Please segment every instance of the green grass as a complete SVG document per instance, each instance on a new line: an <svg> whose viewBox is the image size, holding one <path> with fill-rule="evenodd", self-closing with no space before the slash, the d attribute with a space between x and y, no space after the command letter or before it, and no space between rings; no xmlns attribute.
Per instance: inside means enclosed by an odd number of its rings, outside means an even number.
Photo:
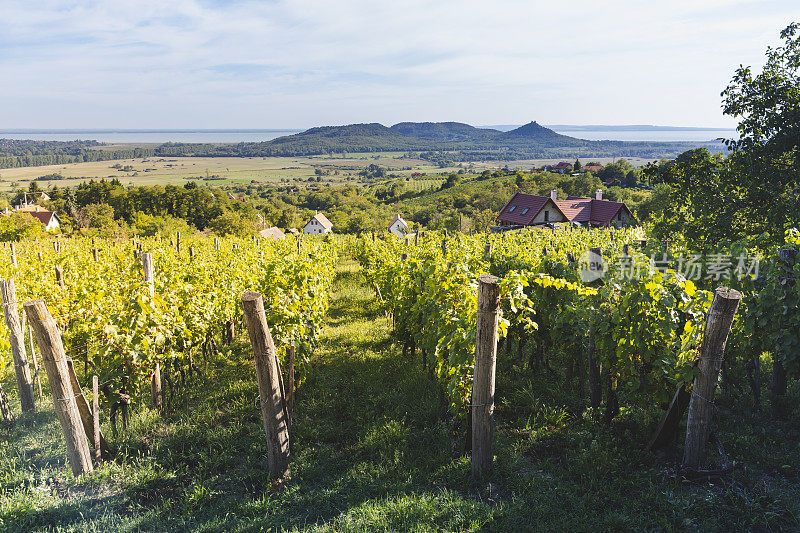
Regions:
<svg viewBox="0 0 800 533"><path fill-rule="evenodd" d="M629 408L609 427L595 421L560 375L532 375L517 363L518 357L501 352L498 365L498 403L495 474L484 485L471 482L469 457L452 457L450 433L437 391L417 361L404 360L390 338L388 324L352 260L343 258L337 270L330 311L310 374L299 390L290 480L275 488L268 480L265 435L254 401L257 390L245 334L217 360L204 362L205 375L215 379L197 378L164 419L144 407L135 410L129 430L114 441L116 457L82 480L73 479L65 462L60 428L48 404L0 434L0 531L426 531L771 530L800 529L800 431L797 408L784 423L751 415L747 403L722 393L717 403L731 410L717 416L717 432L731 458L746 464L728 480L688 484L675 477L678 449L654 456L641 450L656 419L655 414ZM4 381L17 413L13 376ZM796 381L790 390L791 403L797 407L800 391Z"/></svg>

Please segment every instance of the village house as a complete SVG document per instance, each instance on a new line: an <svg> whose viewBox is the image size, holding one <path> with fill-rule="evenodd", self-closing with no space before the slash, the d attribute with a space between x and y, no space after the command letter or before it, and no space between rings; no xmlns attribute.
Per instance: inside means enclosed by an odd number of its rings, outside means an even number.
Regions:
<svg viewBox="0 0 800 533"><path fill-rule="evenodd" d="M562 174L566 172L571 172L574 168L573 164L568 162L564 162L562 161L555 165L546 165L544 168L545 171L553 172Z"/></svg>
<svg viewBox="0 0 800 533"><path fill-rule="evenodd" d="M62 222L59 216L54 212L43 208L35 204L22 204L19 208L15 209L15 212L23 212L28 214L43 224L47 231L53 231L59 228ZM9 210L5 209L5 214L9 214Z"/></svg>
<svg viewBox="0 0 800 533"><path fill-rule="evenodd" d="M258 232L260 236L268 240L281 240L285 238L285 234L280 228L274 227L271 227L263 229Z"/></svg>
<svg viewBox="0 0 800 533"><path fill-rule="evenodd" d="M521 193L517 192L500 211L497 220L500 232L509 227L520 227L559 223L571 223L582 226L593 227L624 226L635 222L635 218L629 208L624 203L602 200L602 190L598 190L594 198L589 198L570 196L565 200L557 200L557 191L553 190L549 197Z"/></svg>
<svg viewBox="0 0 800 533"><path fill-rule="evenodd" d="M408 233L409 229L408 225L402 218L401 214L397 214L388 224L388 231L398 237L402 238Z"/></svg>
<svg viewBox="0 0 800 533"><path fill-rule="evenodd" d="M332 231L333 224L326 218L324 214L315 211L315 214L304 227L303 232L306 234L326 234Z"/></svg>
<svg viewBox="0 0 800 533"><path fill-rule="evenodd" d="M604 168L603 165L595 164L588 164L584 166L583 165L583 170L589 172L598 172L602 170Z"/></svg>

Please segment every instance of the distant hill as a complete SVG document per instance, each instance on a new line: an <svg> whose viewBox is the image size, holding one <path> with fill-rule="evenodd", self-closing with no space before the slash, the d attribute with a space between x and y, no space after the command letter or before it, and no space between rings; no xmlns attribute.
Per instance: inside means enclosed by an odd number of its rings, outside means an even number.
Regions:
<svg viewBox="0 0 800 533"><path fill-rule="evenodd" d="M485 142L496 138L502 133L498 130L483 128L478 128L464 123L454 122L443 122L439 123L429 122L416 123L412 122L404 122L393 125L390 129L404 135L422 139L444 142Z"/></svg>

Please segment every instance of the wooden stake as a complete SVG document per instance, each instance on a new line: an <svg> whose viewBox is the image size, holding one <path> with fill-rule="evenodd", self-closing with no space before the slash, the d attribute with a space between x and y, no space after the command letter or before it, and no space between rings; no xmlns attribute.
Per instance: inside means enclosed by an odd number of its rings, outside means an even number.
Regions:
<svg viewBox="0 0 800 533"><path fill-rule="evenodd" d="M153 406L159 413L163 413L163 391L161 379L160 363L156 361L151 378L151 399Z"/></svg>
<svg viewBox="0 0 800 533"><path fill-rule="evenodd" d="M93 399L92 404L93 424L92 422L93 430L92 440L93 442L93 453L95 461L98 465L102 460L100 423L99 420L99 379L97 375L93 375L92 384Z"/></svg>
<svg viewBox="0 0 800 533"><path fill-rule="evenodd" d="M64 288L63 271L62 267L57 265L56 267L55 265L55 272L56 282L62 290Z"/></svg>
<svg viewBox="0 0 800 533"><path fill-rule="evenodd" d="M498 278L484 273L479 279L477 317L476 328L476 344L471 413L472 417L472 473L474 478L478 480L491 473L493 460L494 400L499 304L499 289Z"/></svg>
<svg viewBox="0 0 800 533"><path fill-rule="evenodd" d="M180 231L176 231L176 251L179 255L180 254L181 248L181 238Z"/></svg>
<svg viewBox="0 0 800 533"><path fill-rule="evenodd" d="M148 288L150 296L153 297L154 295L154 271L152 255L151 253L143 253L141 256L143 271L144 281L148 284Z"/></svg>
<svg viewBox="0 0 800 533"><path fill-rule="evenodd" d="M99 260L99 250L96 248L92 248L92 253L94 262L98 262Z"/></svg>
<svg viewBox="0 0 800 533"><path fill-rule="evenodd" d="M705 448L709 435L714 406L713 401L719 373L723 363L725 346L737 310L741 299L741 294L736 290L720 287L715 291L715 295L706 318L705 329L698 362L699 376L695 378L690 401L683 461L684 466L693 469L698 469L705 455Z"/></svg>
<svg viewBox="0 0 800 533"><path fill-rule="evenodd" d="M40 373L40 369L37 358L34 344L33 329L28 325L29 342L31 355L34 365L34 371L33 382L37 385L38 391L39 400L42 401L43 399L42 382ZM23 318L26 319L27 315L23 313Z"/></svg>
<svg viewBox="0 0 800 533"><path fill-rule="evenodd" d="M65 438L68 458L75 476L93 471L86 432L83 427L67 370L66 355L58 326L50 313L44 300L39 299L27 302L23 306L42 353L42 357L47 373L55 410L62 428Z"/></svg>
<svg viewBox="0 0 800 533"><path fill-rule="evenodd" d="M288 393L287 402L289 426L290 431L294 424L295 392L295 346L291 345L289 348L289 358L288 381Z"/></svg>
<svg viewBox="0 0 800 533"><path fill-rule="evenodd" d="M220 250L220 246L219 239L215 237L214 240L214 247L215 251L219 251Z"/></svg>
<svg viewBox="0 0 800 533"><path fill-rule="evenodd" d="M2 415L4 421L8 423L12 423L15 421L15 417L8 401L8 399L2 387L2 382L0 382L0 412Z"/></svg>
<svg viewBox="0 0 800 533"><path fill-rule="evenodd" d="M268 457L270 476L274 479L280 479L288 473L290 456L288 423L277 360L277 353L267 323L262 295L254 292L245 292L241 298L248 331L253 349L261 402L261 411L268 443Z"/></svg>
<svg viewBox="0 0 800 533"><path fill-rule="evenodd" d="M14 279L0 281L0 292L2 296L5 323L10 333L9 337L20 399L22 413L30 412L35 410L35 402L30 370L25 348L25 335L21 326L17 306Z"/></svg>
<svg viewBox="0 0 800 533"><path fill-rule="evenodd" d="M13 243L10 243L11 263L13 267L17 267L18 266L16 253L15 247L15 243L11 242Z"/></svg>
<svg viewBox="0 0 800 533"><path fill-rule="evenodd" d="M66 358L66 363L71 387L76 403L85 434L90 438L94 446L94 435L96 430L99 434L99 445L102 456L110 457L110 449L107 443L99 429L95 430L93 413L78 381L74 368L73 362L70 358Z"/></svg>

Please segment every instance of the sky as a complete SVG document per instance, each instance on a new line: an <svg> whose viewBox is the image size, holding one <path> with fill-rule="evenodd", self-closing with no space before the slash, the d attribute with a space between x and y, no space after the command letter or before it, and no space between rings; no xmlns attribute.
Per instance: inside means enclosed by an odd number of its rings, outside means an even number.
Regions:
<svg viewBox="0 0 800 533"><path fill-rule="evenodd" d="M0 0L0 128L293 128L365 122L456 121L478 125L520 124L535 120L543 124L645 124L734 128L737 120L722 115L720 94L740 64L761 66L767 45L779 45L779 32L793 21L800 21L800 4L795 0L757 1L733 0L574 0L482 1L375 0L201 1L195 0L27 1Z"/></svg>

